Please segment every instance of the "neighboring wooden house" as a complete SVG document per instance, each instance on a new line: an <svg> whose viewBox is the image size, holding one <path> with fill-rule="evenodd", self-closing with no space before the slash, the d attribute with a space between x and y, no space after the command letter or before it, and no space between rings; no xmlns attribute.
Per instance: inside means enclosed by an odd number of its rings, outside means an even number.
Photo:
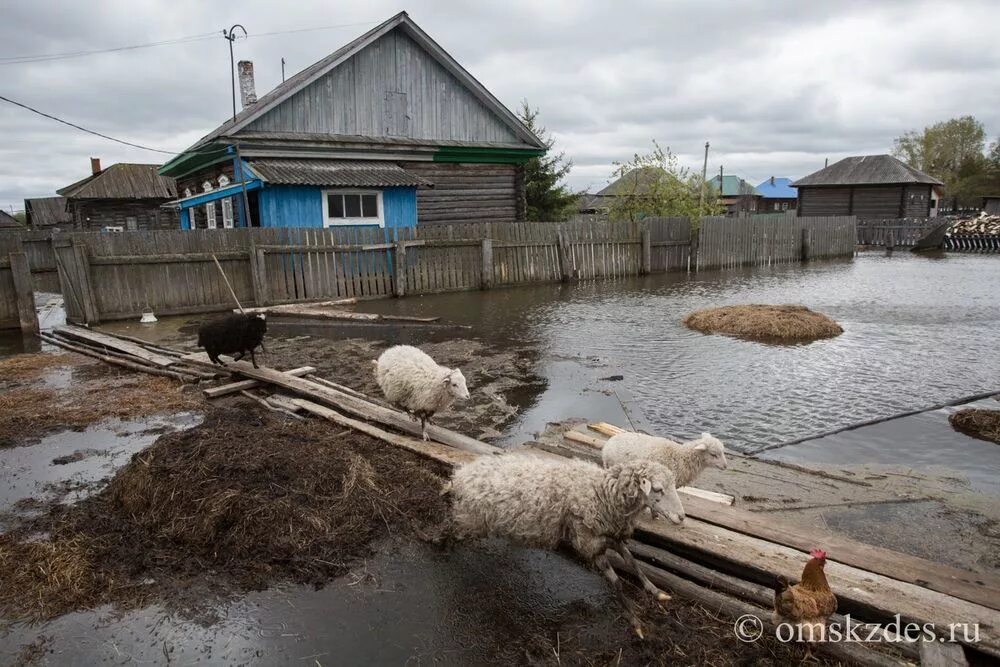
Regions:
<svg viewBox="0 0 1000 667"><path fill-rule="evenodd" d="M756 190L760 193L761 197L759 203L758 212L771 214L795 210L797 205L797 190L791 186L791 179L773 176L756 186Z"/></svg>
<svg viewBox="0 0 1000 667"><path fill-rule="evenodd" d="M718 194L720 203L725 206L727 216L732 216L758 212L761 196L757 190L745 180L735 175L716 176L709 180L709 185Z"/></svg>
<svg viewBox="0 0 1000 667"><path fill-rule="evenodd" d="M584 194L579 197L577 205L578 212L582 214L603 215L608 215L613 203L617 198L625 196L641 198L646 197L654 184L658 181L669 177L668 173L662 168L650 166L633 169L597 192Z"/></svg>
<svg viewBox="0 0 1000 667"><path fill-rule="evenodd" d="M798 216L829 216L852 215L867 219L888 219L931 216L937 213L936 201L939 194L936 190L944 185L941 181L908 165L889 155L871 155L845 158L793 183L792 187L797 188L799 197Z"/></svg>
<svg viewBox="0 0 1000 667"><path fill-rule="evenodd" d="M119 163L102 170L99 158L91 158L92 175L58 191L67 201L67 208L74 228L95 231L127 231L145 229L176 229L178 224L177 212L162 206L177 197L174 180L157 174L160 165Z"/></svg>
<svg viewBox="0 0 1000 667"><path fill-rule="evenodd" d="M986 213L992 215L1000 215L1000 195L983 196L982 210Z"/></svg>
<svg viewBox="0 0 1000 667"><path fill-rule="evenodd" d="M14 217L2 210L0 210L0 233L5 232L12 232L21 231L25 229L24 225Z"/></svg>
<svg viewBox="0 0 1000 667"><path fill-rule="evenodd" d="M27 227L34 229L53 229L70 228L73 224L73 218L67 207L67 201L65 197L58 196L53 197L26 199L24 201Z"/></svg>
<svg viewBox="0 0 1000 667"><path fill-rule="evenodd" d="M252 63L240 62L240 80L244 110L166 164L159 173L176 178L181 198L177 200L183 229L247 225L245 207L252 227L319 227L369 225L395 227L434 223L524 220L526 211L523 163L545 152L545 145L469 73L402 12L295 75L258 100L253 90Z"/></svg>

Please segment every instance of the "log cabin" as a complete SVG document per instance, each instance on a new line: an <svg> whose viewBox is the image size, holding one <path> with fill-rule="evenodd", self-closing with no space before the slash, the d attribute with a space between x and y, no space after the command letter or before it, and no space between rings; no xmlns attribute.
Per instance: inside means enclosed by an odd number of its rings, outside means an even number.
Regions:
<svg viewBox="0 0 1000 667"><path fill-rule="evenodd" d="M164 229L177 229L177 212L162 205L176 198L176 187L172 178L157 175L159 165L147 164L118 163L102 169L100 159L91 157L91 175L57 191L59 195L66 199L66 208L74 229L89 231L126 231Z"/></svg>
<svg viewBox="0 0 1000 667"><path fill-rule="evenodd" d="M180 226L185 229L241 226L294 227L376 226L388 229L440 223L521 221L527 217L523 163L545 152L546 146L480 83L402 12L256 98L252 62L238 64L242 110L161 168L160 174L178 179Z"/></svg>

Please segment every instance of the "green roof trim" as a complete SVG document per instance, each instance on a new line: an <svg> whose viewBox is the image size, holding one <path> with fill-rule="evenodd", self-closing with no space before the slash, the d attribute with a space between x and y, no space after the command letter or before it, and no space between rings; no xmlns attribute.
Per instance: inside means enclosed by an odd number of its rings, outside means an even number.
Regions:
<svg viewBox="0 0 1000 667"><path fill-rule="evenodd" d="M182 177L208 166L222 162L231 160L232 156L229 145L214 143L200 147L196 150L180 154L159 168L158 175L176 178Z"/></svg>
<svg viewBox="0 0 1000 667"><path fill-rule="evenodd" d="M532 158L545 154L545 149L527 148L523 149L503 148L465 147L439 147L432 158L434 162L465 163L523 164Z"/></svg>

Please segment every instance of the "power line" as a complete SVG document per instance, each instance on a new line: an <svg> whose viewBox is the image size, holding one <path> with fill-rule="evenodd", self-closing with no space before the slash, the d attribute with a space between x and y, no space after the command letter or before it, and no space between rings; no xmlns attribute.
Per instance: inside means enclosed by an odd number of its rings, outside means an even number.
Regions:
<svg viewBox="0 0 1000 667"><path fill-rule="evenodd" d="M64 59L74 58L100 54L133 50L159 46L180 44L216 38L221 33L217 32L205 33L147 43L94 50L20 56L14 56L0 57L0 65L36 63Z"/></svg>
<svg viewBox="0 0 1000 667"><path fill-rule="evenodd" d="M350 27L354 27L374 24L377 21L366 21L362 22L345 24L338 24L323 26L277 31L258 33L252 33L248 38L298 33Z"/></svg>

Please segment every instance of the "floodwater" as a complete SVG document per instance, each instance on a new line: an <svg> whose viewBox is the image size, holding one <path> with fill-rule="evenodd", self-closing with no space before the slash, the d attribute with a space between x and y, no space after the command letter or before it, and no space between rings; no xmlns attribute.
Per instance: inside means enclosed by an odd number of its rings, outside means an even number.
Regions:
<svg viewBox="0 0 1000 667"><path fill-rule="evenodd" d="M883 416L888 416L1000 388L1000 358L995 341L1000 327L1000 258L970 255L922 256L898 252L890 256L863 253L851 261L687 274L663 274L630 279L439 295L365 303L364 309L384 313L430 316L472 326L473 335L518 345L528 341L542 351L540 374L549 376L549 388L525 409L509 434L512 441L522 441L550 421L571 416L599 417L584 411L585 386L608 392L621 388L632 394L649 424L659 433L688 438L708 430L737 450L748 451ZM805 345L778 346L689 331L679 321L688 312L707 307L749 303L799 303L831 316L845 328L842 336ZM599 379L622 374L620 383Z"/></svg>

